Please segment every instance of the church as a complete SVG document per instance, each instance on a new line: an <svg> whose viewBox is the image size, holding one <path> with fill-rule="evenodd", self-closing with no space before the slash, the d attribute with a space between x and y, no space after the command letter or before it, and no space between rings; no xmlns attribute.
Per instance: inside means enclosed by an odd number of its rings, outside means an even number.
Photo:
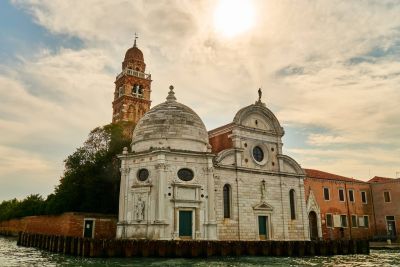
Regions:
<svg viewBox="0 0 400 267"><path fill-rule="evenodd" d="M276 117L262 101L262 93L259 89L259 97L254 103L242 108L234 114L232 122L218 128L208 131L200 117L189 107L179 102L172 85L166 93L166 101L150 109L151 75L145 73L145 64L143 54L134 41L134 46L127 50L122 66L122 72L116 77L113 107L113 122L125 122L133 126L131 148L125 148L119 157L121 161L121 177L117 234L117 238L171 240L309 240L309 224L305 197L304 182L305 172L296 161L283 153L282 146L282 138L284 131Z"/></svg>

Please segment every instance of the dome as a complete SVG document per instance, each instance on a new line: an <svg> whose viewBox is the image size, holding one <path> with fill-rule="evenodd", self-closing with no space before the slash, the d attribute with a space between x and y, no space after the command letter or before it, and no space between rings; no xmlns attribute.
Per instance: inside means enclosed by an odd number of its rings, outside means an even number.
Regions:
<svg viewBox="0 0 400 267"><path fill-rule="evenodd" d="M200 152L206 152L209 150L208 133L201 119L192 109L176 101L172 85L166 101L156 106L151 109L140 119L133 132L132 141L132 151L137 152L146 151L153 148L163 148L175 150L180 150Z"/></svg>
<svg viewBox="0 0 400 267"><path fill-rule="evenodd" d="M125 55L125 61L130 60L135 60L142 61L143 63L144 59L143 54L141 50L136 47L136 45L134 45L134 46L128 49Z"/></svg>

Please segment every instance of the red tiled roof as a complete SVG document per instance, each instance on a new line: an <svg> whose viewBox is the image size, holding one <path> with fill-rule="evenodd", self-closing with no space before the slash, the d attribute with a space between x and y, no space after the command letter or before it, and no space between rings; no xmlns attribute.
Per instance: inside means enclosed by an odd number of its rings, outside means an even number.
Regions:
<svg viewBox="0 0 400 267"><path fill-rule="evenodd" d="M366 183L363 181L359 180L342 176L326 172L318 170L310 169L304 169L305 172L307 177L313 178L324 179L333 180L337 180L349 182L357 182Z"/></svg>
<svg viewBox="0 0 400 267"><path fill-rule="evenodd" d="M232 122L230 123L229 123L225 125L218 127L209 131L208 132L209 135L211 135L217 132L221 131L225 129L229 129L234 123Z"/></svg>
<svg viewBox="0 0 400 267"><path fill-rule="evenodd" d="M374 183L386 182L398 180L396 179L386 177L382 177L376 176L374 177L367 182Z"/></svg>

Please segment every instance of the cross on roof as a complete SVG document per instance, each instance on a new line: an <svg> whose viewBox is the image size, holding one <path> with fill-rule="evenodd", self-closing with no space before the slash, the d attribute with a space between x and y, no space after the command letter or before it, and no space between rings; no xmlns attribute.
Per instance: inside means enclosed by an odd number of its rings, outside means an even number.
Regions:
<svg viewBox="0 0 400 267"><path fill-rule="evenodd" d="M138 36L136 32L135 31L134 43L134 47L138 46L136 45L136 41L138 38Z"/></svg>

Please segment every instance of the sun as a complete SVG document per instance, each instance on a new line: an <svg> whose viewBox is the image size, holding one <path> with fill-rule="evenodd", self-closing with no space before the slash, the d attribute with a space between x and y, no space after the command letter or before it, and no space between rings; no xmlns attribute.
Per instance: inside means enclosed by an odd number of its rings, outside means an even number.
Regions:
<svg viewBox="0 0 400 267"><path fill-rule="evenodd" d="M215 10L214 17L214 25L216 30L220 33L227 37L232 37L248 30L253 26L254 22L254 18L255 14L253 2L250 0L220 0Z"/></svg>

